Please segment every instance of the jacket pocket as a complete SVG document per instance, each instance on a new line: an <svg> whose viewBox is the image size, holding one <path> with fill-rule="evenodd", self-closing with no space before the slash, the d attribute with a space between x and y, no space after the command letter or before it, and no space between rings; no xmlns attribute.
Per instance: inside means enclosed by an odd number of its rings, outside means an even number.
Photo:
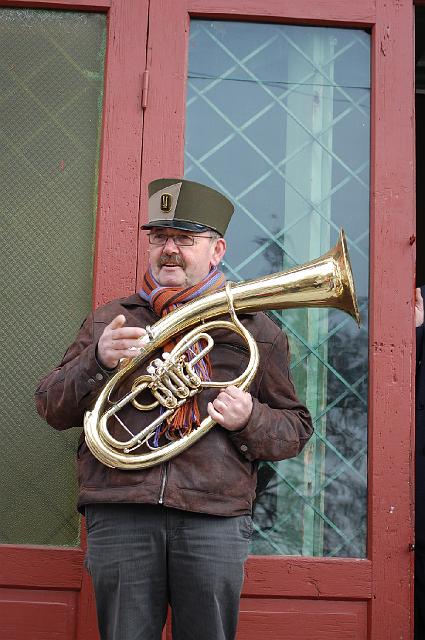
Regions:
<svg viewBox="0 0 425 640"><path fill-rule="evenodd" d="M107 490L109 488L124 488L143 484L148 485L159 486L159 478L161 465L154 466L147 469L141 469L132 471L115 468L111 468L98 461L90 452L85 441L80 446L78 452L78 476L79 484L81 489Z"/></svg>

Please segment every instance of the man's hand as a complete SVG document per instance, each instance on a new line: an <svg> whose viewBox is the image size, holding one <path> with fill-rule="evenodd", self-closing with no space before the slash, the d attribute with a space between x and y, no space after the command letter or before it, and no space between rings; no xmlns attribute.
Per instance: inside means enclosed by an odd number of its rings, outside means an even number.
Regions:
<svg viewBox="0 0 425 640"><path fill-rule="evenodd" d="M251 414L253 404L251 395L248 392L242 391L237 387L232 385L220 392L213 402L208 403L208 413L213 420L226 429L230 431L236 431L241 429L246 426Z"/></svg>
<svg viewBox="0 0 425 640"><path fill-rule="evenodd" d="M415 323L416 327L421 326L424 322L424 304L420 288L416 288L415 305Z"/></svg>
<svg viewBox="0 0 425 640"><path fill-rule="evenodd" d="M133 358L139 355L142 344L140 338L146 335L145 329L138 327L125 327L126 319L122 314L115 317L110 324L106 326L99 340L97 347L97 358L100 365L110 369L114 369L122 358Z"/></svg>

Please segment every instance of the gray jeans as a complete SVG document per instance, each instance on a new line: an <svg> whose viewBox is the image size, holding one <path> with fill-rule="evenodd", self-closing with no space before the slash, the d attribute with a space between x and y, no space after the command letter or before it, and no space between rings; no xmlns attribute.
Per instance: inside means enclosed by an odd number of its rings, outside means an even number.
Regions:
<svg viewBox="0 0 425 640"><path fill-rule="evenodd" d="M192 513L156 505L102 504L86 506L86 522L88 534L87 567L92 577L95 591L99 628L102 640L160 640L169 604L172 610L172 631L174 640L233 640L236 634L240 596L243 580L243 566L248 554L249 541L252 533L251 516L223 517Z"/></svg>

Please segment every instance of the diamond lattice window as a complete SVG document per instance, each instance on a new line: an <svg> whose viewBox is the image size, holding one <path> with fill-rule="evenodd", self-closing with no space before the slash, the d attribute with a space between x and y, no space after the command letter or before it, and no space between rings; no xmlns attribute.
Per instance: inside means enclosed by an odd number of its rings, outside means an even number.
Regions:
<svg viewBox="0 0 425 640"><path fill-rule="evenodd" d="M252 553L365 557L366 530L368 233L369 223L370 34L357 30L216 21L193 20L191 24L187 102L185 177L217 187L236 203L236 212L227 235L229 249L223 267L231 280L245 280L302 264L325 253L337 240L339 227L343 226L347 235L362 316L362 329L341 312L315 309L277 312L271 315L289 335L292 353L292 374L299 393L313 414L316 435L297 460L263 464L260 470Z"/></svg>

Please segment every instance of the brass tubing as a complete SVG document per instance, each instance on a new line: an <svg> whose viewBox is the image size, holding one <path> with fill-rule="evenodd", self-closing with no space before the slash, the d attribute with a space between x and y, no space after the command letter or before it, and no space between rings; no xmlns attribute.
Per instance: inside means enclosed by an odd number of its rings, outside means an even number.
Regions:
<svg viewBox="0 0 425 640"><path fill-rule="evenodd" d="M344 233L342 229L336 246L319 258L296 268L249 281L228 285L226 289L198 298L167 315L149 329L150 342L143 345L140 355L129 361L123 369L117 372L105 386L98 398L92 411L86 413L84 426L87 445L95 457L105 465L125 469L136 469L150 467L177 455L209 431L215 423L210 417L206 417L198 428L189 435L155 450L140 454L121 453L123 446L128 447L138 443L141 434L147 431L149 426L126 443L119 443L109 434L106 421L113 410L106 410L112 390L127 376L142 365L156 351L176 335L180 334L197 324L201 324L200 331L222 327L229 328L240 334L249 346L250 359L247 369L237 380L240 389L246 389L254 377L258 367L258 349L254 339L238 320L235 312L308 307L327 307L339 309L349 314L360 324L360 319L351 267ZM216 320L205 324L205 320L230 313L232 321ZM190 333L196 335L197 328Z"/></svg>

